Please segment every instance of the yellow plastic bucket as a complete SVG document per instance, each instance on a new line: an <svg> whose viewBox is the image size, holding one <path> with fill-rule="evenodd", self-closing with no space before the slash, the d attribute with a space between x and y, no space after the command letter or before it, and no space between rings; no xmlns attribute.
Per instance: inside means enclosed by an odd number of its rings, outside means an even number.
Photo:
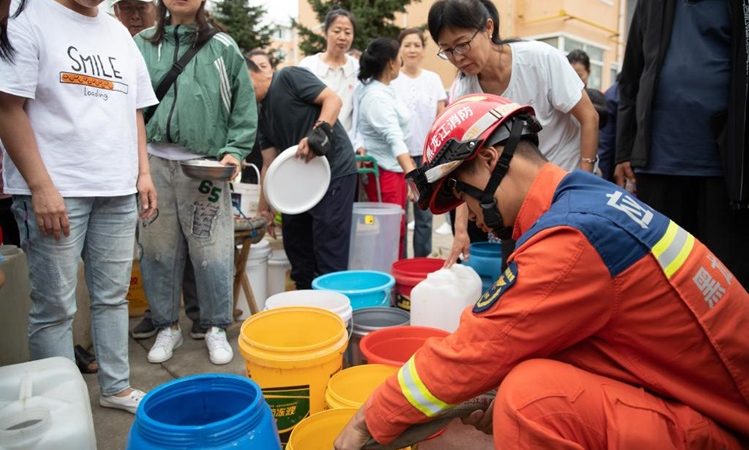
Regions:
<svg viewBox="0 0 749 450"><path fill-rule="evenodd" d="M329 378L342 369L342 356L347 346L348 336L344 322L337 314L323 309L311 307L285 307L257 313L243 322L238 340L240 353L245 360L248 376L259 384L276 420L281 440L285 443L291 430L306 417L325 409L324 394Z"/></svg>
<svg viewBox="0 0 749 450"><path fill-rule="evenodd" d="M333 448L334 441L356 412L357 408L339 408L320 412L309 417L300 422L294 429L286 446L286 450L329 450Z"/></svg>
<svg viewBox="0 0 749 450"><path fill-rule="evenodd" d="M354 366L341 371L336 374L329 380L325 396L325 402L328 408L360 408L376 388L386 381L385 380L397 372L398 367L380 364L370 364L368 365Z"/></svg>

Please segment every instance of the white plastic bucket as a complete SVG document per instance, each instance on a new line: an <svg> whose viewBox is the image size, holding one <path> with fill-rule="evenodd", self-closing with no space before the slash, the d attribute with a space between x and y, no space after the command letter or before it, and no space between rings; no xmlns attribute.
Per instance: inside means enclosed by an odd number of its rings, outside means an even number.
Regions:
<svg viewBox="0 0 749 450"><path fill-rule="evenodd" d="M400 205L388 203L356 202L353 206L351 238L349 256L349 270L371 270L390 273L392 264L398 259L400 244L400 225L402 216L404 212Z"/></svg>
<svg viewBox="0 0 749 450"><path fill-rule="evenodd" d="M328 310L338 315L344 322L349 330L351 330L352 322L352 310L351 303L348 297L343 294L334 291L314 290L297 290L295 291L282 292L269 297L265 303L265 309L273 309L281 307L299 306L316 307Z"/></svg>
<svg viewBox="0 0 749 450"><path fill-rule="evenodd" d="M0 449L42 449L83 450L96 448L96 441L88 392L86 384L74 363L66 358L54 357L4 367L0 367Z"/></svg>
<svg viewBox="0 0 749 450"><path fill-rule="evenodd" d="M268 261L267 292L269 297L282 292L286 291L287 280L290 279L290 274L291 266L288 258L284 250L282 249L274 249Z"/></svg>
<svg viewBox="0 0 749 450"><path fill-rule="evenodd" d="M251 246L246 268L246 273L248 277L258 310L263 310L268 293L267 286L268 262L268 258L271 252L270 244L266 240L263 240ZM251 315L249 305L242 289L240 291L240 298L241 302L239 308L243 312L239 320L243 320Z"/></svg>

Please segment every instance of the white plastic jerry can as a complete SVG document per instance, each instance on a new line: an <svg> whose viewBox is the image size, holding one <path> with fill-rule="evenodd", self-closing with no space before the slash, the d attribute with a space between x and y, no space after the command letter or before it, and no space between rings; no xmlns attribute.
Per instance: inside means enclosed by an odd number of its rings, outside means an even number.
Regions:
<svg viewBox="0 0 749 450"><path fill-rule="evenodd" d="M411 324L437 328L452 332L457 329L462 311L469 305L473 304L479 297L481 292L481 280L474 270L469 267L454 264L450 269L441 269L435 272L428 274L426 278L414 287L411 294Z"/></svg>
<svg viewBox="0 0 749 450"><path fill-rule="evenodd" d="M74 363L66 358L54 357L8 366L0 367L0 449L5 450L15 449L96 450L96 444L91 409L86 384Z"/></svg>

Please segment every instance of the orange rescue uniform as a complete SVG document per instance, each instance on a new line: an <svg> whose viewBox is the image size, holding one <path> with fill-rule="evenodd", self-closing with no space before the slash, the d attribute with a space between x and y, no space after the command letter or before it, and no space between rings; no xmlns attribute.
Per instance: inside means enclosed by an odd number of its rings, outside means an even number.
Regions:
<svg viewBox="0 0 749 450"><path fill-rule="evenodd" d="M429 340L395 375L376 391L365 406L367 427L377 441L387 444L412 424L425 422L451 406L500 386L494 409L494 436L496 448L739 448L749 434L749 294L709 250L679 226L619 188L583 172L568 173L547 163L534 181L516 219L513 237L519 241L504 273L473 307L464 310L458 330L445 338Z"/></svg>

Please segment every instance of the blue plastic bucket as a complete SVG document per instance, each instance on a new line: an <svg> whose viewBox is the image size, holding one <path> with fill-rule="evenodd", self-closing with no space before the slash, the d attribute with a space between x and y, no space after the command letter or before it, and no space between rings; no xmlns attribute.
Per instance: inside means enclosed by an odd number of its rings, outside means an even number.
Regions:
<svg viewBox="0 0 749 450"><path fill-rule="evenodd" d="M127 448L131 450L142 450L200 448L216 450L246 448L280 450L281 446L273 417L258 385L248 378L226 374L202 374L182 378L160 385L145 396L138 409L129 435Z"/></svg>
<svg viewBox="0 0 749 450"><path fill-rule="evenodd" d="M470 245L470 255L468 259L463 262L463 264L473 268L480 276L482 283L482 291L485 292L496 280L501 272L502 262L502 252L500 243L486 242L478 242Z"/></svg>
<svg viewBox="0 0 749 450"><path fill-rule="evenodd" d="M350 299L353 310L369 307L384 306L389 306L391 299L391 291L395 283L395 279L390 274L376 271L357 270L330 273L315 278L312 283L312 289L335 291L344 294Z"/></svg>

